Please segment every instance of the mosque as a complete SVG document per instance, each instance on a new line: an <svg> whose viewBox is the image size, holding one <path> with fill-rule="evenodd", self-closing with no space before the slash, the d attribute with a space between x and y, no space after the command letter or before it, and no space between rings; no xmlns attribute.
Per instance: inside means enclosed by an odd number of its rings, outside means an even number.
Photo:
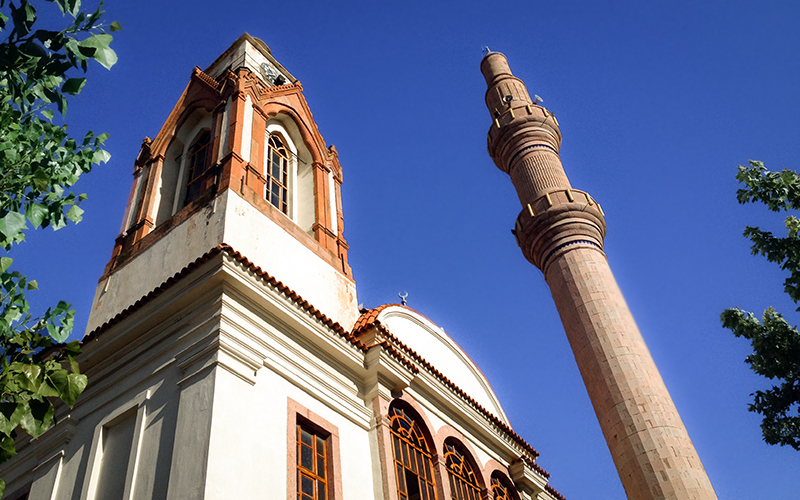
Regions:
<svg viewBox="0 0 800 500"><path fill-rule="evenodd" d="M344 233L341 193L342 171L335 148L325 143L305 99L302 85L275 59L265 42L245 34L205 70L197 68L156 138L146 138L134 163L133 181L121 230L94 297L79 365L91 382L73 409L58 407L56 425L37 440L18 443L19 454L1 466L8 500L258 499L337 500L563 500L531 445L513 431L489 383L464 351L434 322L405 305L395 304L360 310ZM561 136L554 116L529 98L523 83L512 75L504 55L489 51L480 65L488 86L486 101L490 114L489 151L496 164L510 175L523 207L514 231L524 255L542 270L554 296L577 361L629 498L717 498L610 272L602 250L605 225L602 210L589 194L571 187L558 157Z"/></svg>

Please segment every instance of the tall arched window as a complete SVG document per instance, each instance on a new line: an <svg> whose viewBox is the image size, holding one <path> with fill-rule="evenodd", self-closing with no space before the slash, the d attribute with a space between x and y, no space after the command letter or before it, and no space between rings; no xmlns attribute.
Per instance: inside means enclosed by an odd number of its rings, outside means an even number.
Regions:
<svg viewBox="0 0 800 500"><path fill-rule="evenodd" d="M186 188L184 199L184 207L199 197L202 191L202 178L209 165L209 161L210 132L206 130L201 133L199 137L189 149L188 153L187 164Z"/></svg>
<svg viewBox="0 0 800 500"><path fill-rule="evenodd" d="M267 163L265 175L266 179L265 192L265 198L274 206L284 213L288 215L288 188L289 168L288 170L289 158L288 149L279 135L275 134L270 134L268 141Z"/></svg>
<svg viewBox="0 0 800 500"><path fill-rule="evenodd" d="M491 491L492 493L491 500L518 500L509 481L502 473L494 472L491 477Z"/></svg>
<svg viewBox="0 0 800 500"><path fill-rule="evenodd" d="M451 495L451 499L456 500L478 500L481 498L480 493L480 486L477 478L470 463L467 461L461 445L451 440L445 441L445 452L444 457L449 479Z"/></svg>
<svg viewBox="0 0 800 500"><path fill-rule="evenodd" d="M402 499L415 500L435 500L435 485L430 448L416 420L405 410L396 406L391 406L389 416L392 439L392 444L397 484L398 497Z"/></svg>

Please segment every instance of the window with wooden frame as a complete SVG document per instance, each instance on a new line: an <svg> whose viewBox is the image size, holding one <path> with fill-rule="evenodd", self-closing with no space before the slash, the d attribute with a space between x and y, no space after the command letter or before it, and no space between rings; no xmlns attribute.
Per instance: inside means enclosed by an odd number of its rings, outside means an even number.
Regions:
<svg viewBox="0 0 800 500"><path fill-rule="evenodd" d="M266 154L267 162L265 176L266 181L265 186L265 198L274 206L280 210L285 214L289 215L288 207L289 175L289 151L281 137L277 134L270 134L268 139L267 156Z"/></svg>
<svg viewBox="0 0 800 500"><path fill-rule="evenodd" d="M297 438L296 468L297 472L297 500L328 500L329 494L328 462L329 458L327 437L313 426L306 422L298 421L296 426Z"/></svg>
<svg viewBox="0 0 800 500"><path fill-rule="evenodd" d="M198 198L202 191L203 174L208 170L209 158L210 140L211 136L209 131L203 131L200 136L189 149L186 167L186 186L183 206L185 206Z"/></svg>
<svg viewBox="0 0 800 500"><path fill-rule="evenodd" d="M510 482L502 473L494 472L491 477L491 491L492 493L491 500L517 500L517 495L515 494Z"/></svg>
<svg viewBox="0 0 800 500"><path fill-rule="evenodd" d="M453 440L446 440L445 447L444 459L448 473L451 495L451 499L456 500L481 500L480 490L481 490L477 477L474 472L472 467L466 458L461 445Z"/></svg>
<svg viewBox="0 0 800 500"><path fill-rule="evenodd" d="M430 449L417 421L404 409L393 405L388 414L392 438L392 445L397 484L397 490L399 499L418 500L436 500L434 473Z"/></svg>

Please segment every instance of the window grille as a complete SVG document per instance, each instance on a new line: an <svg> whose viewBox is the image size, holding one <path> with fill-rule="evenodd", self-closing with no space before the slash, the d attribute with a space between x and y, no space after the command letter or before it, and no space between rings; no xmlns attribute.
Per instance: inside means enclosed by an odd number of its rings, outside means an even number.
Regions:
<svg viewBox="0 0 800 500"><path fill-rule="evenodd" d="M265 175L266 180L265 189L265 198L274 206L288 216L288 170L289 156L288 151L281 138L276 134L270 134L268 142L267 163Z"/></svg>
<svg viewBox="0 0 800 500"><path fill-rule="evenodd" d="M297 423L297 500L328 500L328 495L328 444L325 438L306 424Z"/></svg>
<svg viewBox="0 0 800 500"><path fill-rule="evenodd" d="M202 178L208 167L208 154L210 143L210 132L204 131L201 136L190 148L188 152L187 180L184 201L184 207L198 198L202 191Z"/></svg>
<svg viewBox="0 0 800 500"><path fill-rule="evenodd" d="M480 485L471 465L470 465L460 447L452 442L445 442L445 453L444 457L450 485L451 497L454 500L480 500Z"/></svg>
<svg viewBox="0 0 800 500"><path fill-rule="evenodd" d="M511 488L508 484L508 482L497 473L492 475L491 482L492 500L516 500L516 496L513 496Z"/></svg>
<svg viewBox="0 0 800 500"><path fill-rule="evenodd" d="M430 449L416 421L403 408L391 407L389 414L395 470L396 472L398 497L402 499L415 500L436 500L432 461Z"/></svg>

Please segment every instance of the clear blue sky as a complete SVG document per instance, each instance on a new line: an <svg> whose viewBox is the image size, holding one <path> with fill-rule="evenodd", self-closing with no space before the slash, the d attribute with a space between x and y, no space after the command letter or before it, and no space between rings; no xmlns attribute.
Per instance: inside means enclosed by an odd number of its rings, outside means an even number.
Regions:
<svg viewBox="0 0 800 500"><path fill-rule="evenodd" d="M574 187L590 192L602 205L609 225L605 248L612 268L720 498L729 499L796 499L800 490L800 452L763 444L757 415L746 412L750 392L768 386L743 363L750 346L720 327L719 314L725 307L740 306L758 313L772 304L796 325L795 306L782 293L783 273L762 258L752 256L741 234L745 224L760 224L782 231L781 219L758 206L739 206L735 200L735 166L757 158L773 169L800 168L800 28L800 3L794 2L554 2L168 2L108 0L106 17L124 25L112 44L120 60L110 73L95 64L83 94L70 105L68 123L77 136L87 129L110 133L111 162L84 178L80 191L89 193L84 223L56 233L40 230L15 252L18 265L41 283L40 304L66 298L78 308L77 332L83 331L93 292L119 231L135 158L143 136L154 137L184 88L194 66L206 67L244 31L265 40L278 60L299 79L324 138L337 147L344 172L345 233L361 302L370 307L397 301L397 292L408 291L409 305L440 324L480 366L496 390L516 431L541 452L539 463L552 474L551 484L569 499L617 499L625 497L541 272L524 260L510 232L520 207L511 183L486 155L485 136L491 122L483 101L485 83L479 71L482 44L506 54L513 70L559 119L563 136L562 161Z"/></svg>

